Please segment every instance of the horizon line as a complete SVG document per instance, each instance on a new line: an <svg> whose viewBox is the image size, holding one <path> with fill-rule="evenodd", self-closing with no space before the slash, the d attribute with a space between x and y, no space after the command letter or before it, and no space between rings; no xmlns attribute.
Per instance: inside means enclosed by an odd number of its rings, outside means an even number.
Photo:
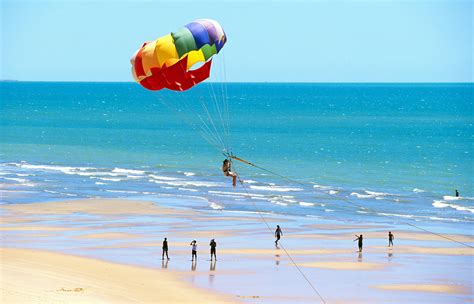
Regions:
<svg viewBox="0 0 474 304"><path fill-rule="evenodd" d="M343 81L337 82L333 81L329 82L319 81L290 81L286 82L282 81L251 81L247 82L241 81L208 81L201 84L212 83L245 84L286 84L290 83L297 84L474 84L474 81L359 81L361 82L353 81ZM0 82L4 83L7 82L12 82L55 83L125 83L138 83L133 81L95 81L73 80L27 80L5 79L1 79Z"/></svg>

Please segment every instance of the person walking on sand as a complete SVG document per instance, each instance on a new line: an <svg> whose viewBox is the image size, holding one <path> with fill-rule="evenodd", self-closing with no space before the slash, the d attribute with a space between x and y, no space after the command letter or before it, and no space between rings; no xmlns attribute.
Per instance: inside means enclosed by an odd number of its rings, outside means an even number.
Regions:
<svg viewBox="0 0 474 304"><path fill-rule="evenodd" d="M167 238L165 237L163 242L162 249L162 260L164 260L164 255L166 254L167 261L168 259L169 261L168 250L168 245Z"/></svg>
<svg viewBox="0 0 474 304"><path fill-rule="evenodd" d="M214 259L217 260L216 255L216 247L217 245L214 239L211 239L210 244L211 249L210 247L211 261L212 261L214 255Z"/></svg>
<svg viewBox="0 0 474 304"><path fill-rule="evenodd" d="M389 240L389 244L388 247L392 246L393 248L393 242L394 236L391 232L390 230L388 236Z"/></svg>
<svg viewBox="0 0 474 304"><path fill-rule="evenodd" d="M278 240L279 242L280 238L283 234L281 229L279 225L277 225L277 227L275 231L275 238L276 236L275 244L278 245Z"/></svg>
<svg viewBox="0 0 474 304"><path fill-rule="evenodd" d="M225 176L231 176L232 178L232 183L233 187L236 187L236 182L237 174L231 171L231 162L227 159L226 159L223 161L222 170Z"/></svg>
<svg viewBox="0 0 474 304"><path fill-rule="evenodd" d="M358 240L359 253L360 252L362 252L363 242L363 235L361 234L360 236L356 235L355 234L356 238L354 241Z"/></svg>
<svg viewBox="0 0 474 304"><path fill-rule="evenodd" d="M197 247L196 240L193 240L190 244L192 247L192 261L197 260Z"/></svg>

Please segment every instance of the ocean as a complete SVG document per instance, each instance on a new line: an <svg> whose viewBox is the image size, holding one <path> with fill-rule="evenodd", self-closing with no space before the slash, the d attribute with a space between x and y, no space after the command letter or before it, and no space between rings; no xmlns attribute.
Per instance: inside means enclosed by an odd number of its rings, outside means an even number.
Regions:
<svg viewBox="0 0 474 304"><path fill-rule="evenodd" d="M458 231L471 233L474 219L473 158L474 117L473 112L473 83L433 84L333 84L275 83L204 83L186 92L148 91L133 83L1 82L0 102L1 143L0 166L1 203L6 204L97 197L124 197L159 201L165 198L174 205L204 210L236 212L263 212L358 222L412 223L441 231ZM271 172L259 169L235 160L234 168L244 183L233 188L229 177L222 176L223 146L235 155ZM456 189L460 192L460 197L453 196Z"/></svg>

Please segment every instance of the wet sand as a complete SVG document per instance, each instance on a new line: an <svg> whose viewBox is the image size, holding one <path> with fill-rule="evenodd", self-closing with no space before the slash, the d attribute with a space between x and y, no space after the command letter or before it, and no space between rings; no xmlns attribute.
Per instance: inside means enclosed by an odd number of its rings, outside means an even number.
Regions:
<svg viewBox="0 0 474 304"><path fill-rule="evenodd" d="M0 225L2 256L1 301L7 303L19 301L36 302L99 302L186 303L190 302L304 303L350 303L462 303L472 301L474 250L432 235L394 225L361 225L310 218L264 215L271 231L258 215L220 211L199 211L183 208L175 208L159 201L149 202L139 200L93 199L29 204L1 205L2 221ZM284 233L280 246L275 246L272 228L279 223ZM161 259L161 241L168 236L170 261ZM217 262L210 261L209 242L213 237L217 242ZM198 261L192 264L190 243L194 238L198 242ZM364 233L364 249L362 253L357 252L354 234ZM474 245L474 236L449 234L452 238ZM390 229L395 234L395 247L388 249L386 235ZM321 296L314 291L298 270L299 268Z"/></svg>

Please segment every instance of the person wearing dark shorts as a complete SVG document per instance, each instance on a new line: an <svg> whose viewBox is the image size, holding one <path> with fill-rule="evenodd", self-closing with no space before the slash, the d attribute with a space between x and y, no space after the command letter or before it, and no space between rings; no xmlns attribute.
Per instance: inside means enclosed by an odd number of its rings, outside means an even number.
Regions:
<svg viewBox="0 0 474 304"><path fill-rule="evenodd" d="M163 244L162 247L162 260L164 260L164 256L166 253L166 257L169 261L168 250L168 245L167 238L164 238Z"/></svg>
<svg viewBox="0 0 474 304"><path fill-rule="evenodd" d="M275 244L278 245L278 240L279 242L280 238L283 234L281 229L279 225L278 224L275 232L276 241L275 239Z"/></svg>
<svg viewBox="0 0 474 304"><path fill-rule="evenodd" d="M166 257L169 261L168 250L168 245L167 238L164 238L163 244L162 247L162 260L164 260L164 256L166 253Z"/></svg>
<svg viewBox="0 0 474 304"><path fill-rule="evenodd" d="M217 260L216 255L216 247L217 245L214 239L211 239L210 244L211 249L210 247L211 261L212 261L214 255L214 259Z"/></svg>
<svg viewBox="0 0 474 304"><path fill-rule="evenodd" d="M355 234L356 238L354 241L358 240L356 241L358 241L359 252L362 252L363 242L363 235L361 234L360 236L356 235Z"/></svg>
<svg viewBox="0 0 474 304"><path fill-rule="evenodd" d="M389 246L388 244L389 248L391 245L393 248L393 242L394 236L391 232L390 230L388 235L389 239Z"/></svg>
<svg viewBox="0 0 474 304"><path fill-rule="evenodd" d="M192 247L192 261L197 260L197 249L196 240L193 240L190 244Z"/></svg>

